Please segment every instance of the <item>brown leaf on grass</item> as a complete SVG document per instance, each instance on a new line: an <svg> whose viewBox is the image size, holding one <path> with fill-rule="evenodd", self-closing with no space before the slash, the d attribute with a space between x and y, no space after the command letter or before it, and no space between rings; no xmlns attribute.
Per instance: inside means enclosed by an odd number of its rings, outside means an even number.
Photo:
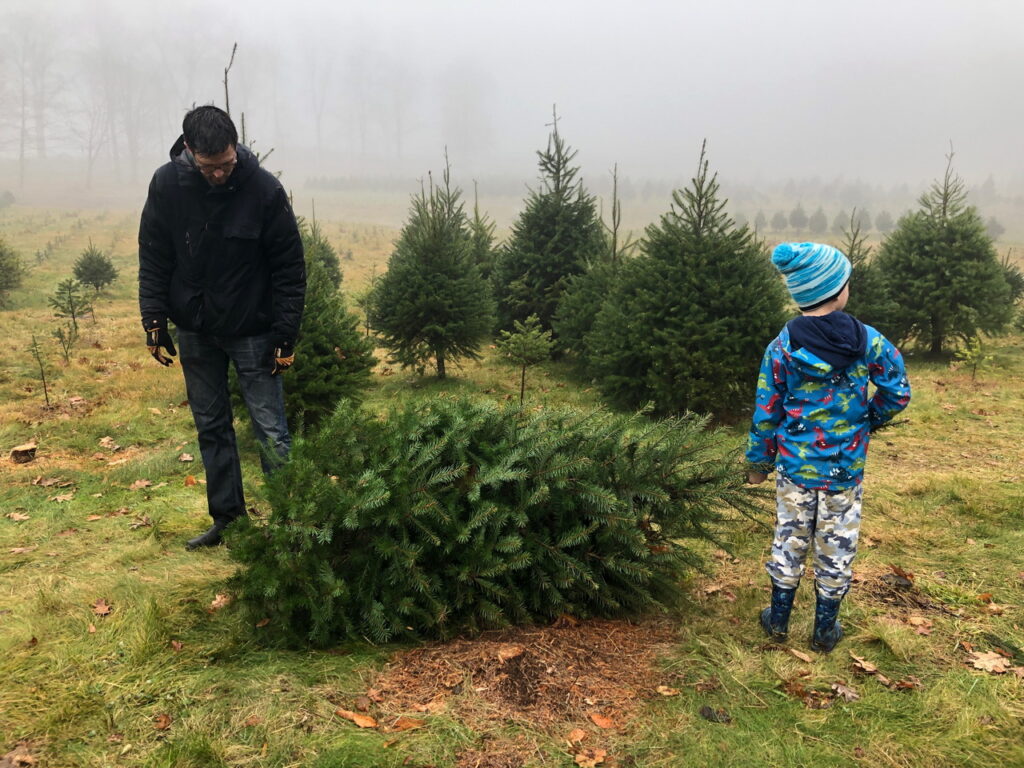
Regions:
<svg viewBox="0 0 1024 768"><path fill-rule="evenodd" d="M252 715L243 722L243 727L253 727L262 723L263 719L256 715Z"/></svg>
<svg viewBox="0 0 1024 768"><path fill-rule="evenodd" d="M29 742L21 742L15 746L15 748L6 754L0 757L0 768L29 768L37 764L37 759L31 754Z"/></svg>
<svg viewBox="0 0 1024 768"><path fill-rule="evenodd" d="M5 516L13 521L17 522L21 522L29 520L31 516L18 512L10 512Z"/></svg>
<svg viewBox="0 0 1024 768"><path fill-rule="evenodd" d="M907 623L915 628L915 633L926 636L931 634L933 623L932 621L924 617L918 616L912 616L907 619Z"/></svg>
<svg viewBox="0 0 1024 768"><path fill-rule="evenodd" d="M99 452L94 452L91 457L94 461L105 461L107 457L106 454Z"/></svg>
<svg viewBox="0 0 1024 768"><path fill-rule="evenodd" d="M151 481L147 479L138 479L129 486L129 490L139 490L143 488L149 487L153 485Z"/></svg>
<svg viewBox="0 0 1024 768"><path fill-rule="evenodd" d="M165 730L169 729L173 721L172 717L164 712L154 718L154 727L158 730Z"/></svg>
<svg viewBox="0 0 1024 768"><path fill-rule="evenodd" d="M1009 606L997 604L993 602L994 603L989 603L986 607L986 612L990 615L1003 615Z"/></svg>
<svg viewBox="0 0 1024 768"><path fill-rule="evenodd" d="M71 528L65 529L59 532L57 536L68 536L76 534L78 532L78 528Z"/></svg>
<svg viewBox="0 0 1024 768"><path fill-rule="evenodd" d="M107 743L122 743L124 738L123 733L111 733L107 738Z"/></svg>
<svg viewBox="0 0 1024 768"><path fill-rule="evenodd" d="M699 714L705 719L711 722L720 723L729 723L733 720L724 708L713 709L709 706L704 705L699 711Z"/></svg>
<svg viewBox="0 0 1024 768"><path fill-rule="evenodd" d="M582 768L594 768L603 763L607 755L606 750L597 748L585 748L574 756L575 763Z"/></svg>
<svg viewBox="0 0 1024 768"><path fill-rule="evenodd" d="M29 553L33 551L38 548L35 546L30 546L26 547L15 547L10 549L9 552L11 554L25 554Z"/></svg>
<svg viewBox="0 0 1024 768"><path fill-rule="evenodd" d="M162 411L158 408L152 407L150 409L149 407L149 412L154 415L161 415Z"/></svg>
<svg viewBox="0 0 1024 768"><path fill-rule="evenodd" d="M184 480L184 485L187 487L195 486L197 483L195 476L191 475L187 475Z"/></svg>
<svg viewBox="0 0 1024 768"><path fill-rule="evenodd" d="M714 691L721 687L721 682L714 676L707 679L699 681L694 684L695 691L701 693L705 693Z"/></svg>
<svg viewBox="0 0 1024 768"><path fill-rule="evenodd" d="M179 455L178 460L180 462L186 463L194 461L194 455L187 453L183 453Z"/></svg>
<svg viewBox="0 0 1024 768"><path fill-rule="evenodd" d="M372 702L370 698L364 695L361 695L356 697L354 704L356 710L362 712L366 712L370 709Z"/></svg>
<svg viewBox="0 0 1024 768"><path fill-rule="evenodd" d="M96 615L102 616L106 616L110 614L112 610L112 606L106 602L105 598L98 598L92 605L93 610Z"/></svg>
<svg viewBox="0 0 1024 768"><path fill-rule="evenodd" d="M379 723L371 716L365 715L340 708L335 711L336 715L352 722L360 728L377 728Z"/></svg>
<svg viewBox="0 0 1024 768"><path fill-rule="evenodd" d="M86 517L86 522L91 522L103 519L103 515L94 514Z"/></svg>
<svg viewBox="0 0 1024 768"><path fill-rule="evenodd" d="M131 530L136 530L144 527L148 527L152 526L152 522L148 515L143 515L143 516L135 518L129 526Z"/></svg>
<svg viewBox="0 0 1024 768"><path fill-rule="evenodd" d="M255 627L257 628L261 628L265 627L270 624L271 619L266 617L256 622Z"/></svg>
<svg viewBox="0 0 1024 768"><path fill-rule="evenodd" d="M611 729L615 727L615 722L610 718L599 713L592 713L588 716L594 724L603 729Z"/></svg>
<svg viewBox="0 0 1024 768"><path fill-rule="evenodd" d="M66 487L74 484L70 481L63 481L61 478L55 477L44 478L40 475L33 479L30 484L41 487L51 487L56 485L60 487Z"/></svg>
<svg viewBox="0 0 1024 768"><path fill-rule="evenodd" d="M899 691L904 690L912 690L921 688L923 685L919 678L911 675L901 680L896 681L889 685L890 689Z"/></svg>
<svg viewBox="0 0 1024 768"><path fill-rule="evenodd" d="M60 494L50 498L49 500L54 502L61 503L73 500L74 496L74 493L68 493L66 494Z"/></svg>
<svg viewBox="0 0 1024 768"><path fill-rule="evenodd" d="M105 436L99 439L98 444L104 448L115 452L121 449L120 445L116 444L115 440L110 436Z"/></svg>
<svg viewBox="0 0 1024 768"><path fill-rule="evenodd" d="M171 648L176 652L180 652L183 648L183 644L180 640L172 639L170 643Z"/></svg>
<svg viewBox="0 0 1024 768"><path fill-rule="evenodd" d="M703 588L704 594L709 596L720 592L723 588L721 584L711 584Z"/></svg>
<svg viewBox="0 0 1024 768"><path fill-rule="evenodd" d="M96 628L94 624L90 623L87 628L88 633L93 634L97 632Z"/></svg>
<svg viewBox="0 0 1024 768"><path fill-rule="evenodd" d="M789 653L799 660L803 661L805 663L813 663L813 659L807 654L793 648L788 648Z"/></svg>
<svg viewBox="0 0 1024 768"><path fill-rule="evenodd" d="M39 644L38 643L38 639L34 636L33 636L27 641L27 645L30 647L34 647Z"/></svg>
<svg viewBox="0 0 1024 768"><path fill-rule="evenodd" d="M578 728L574 728L566 737L570 745L575 745L583 741L587 738L588 734L585 730Z"/></svg>
<svg viewBox="0 0 1024 768"><path fill-rule="evenodd" d="M212 613L230 605L231 601L230 595L223 593L217 593L207 610L209 614Z"/></svg>
<svg viewBox="0 0 1024 768"><path fill-rule="evenodd" d="M366 691L366 696L374 702L379 703L383 703L385 700L385 698L379 689L371 688Z"/></svg>
<svg viewBox="0 0 1024 768"><path fill-rule="evenodd" d="M426 721L421 719L405 716L401 716L385 730L389 732L402 732L422 728L426 726Z"/></svg>
<svg viewBox="0 0 1024 768"><path fill-rule="evenodd" d="M833 683L831 687L836 696L848 702L856 701L860 699L860 695L853 688L846 686L842 681Z"/></svg>
<svg viewBox="0 0 1024 768"><path fill-rule="evenodd" d="M994 651L984 652L973 651L969 660L974 668L996 674L1001 674L1007 672L1010 668L1010 663L1008 659L1002 655Z"/></svg>
<svg viewBox="0 0 1024 768"><path fill-rule="evenodd" d="M656 692L661 695L667 697L675 696L679 695L680 691L678 689L669 687L664 685L660 685L656 687Z"/></svg>
<svg viewBox="0 0 1024 768"><path fill-rule="evenodd" d="M993 603L993 593L983 593L976 596L978 601L985 603Z"/></svg>
<svg viewBox="0 0 1024 768"><path fill-rule="evenodd" d="M854 661L854 670L859 673L866 675L873 675L878 673L878 668L874 665L863 658L856 655L850 650L850 655Z"/></svg>

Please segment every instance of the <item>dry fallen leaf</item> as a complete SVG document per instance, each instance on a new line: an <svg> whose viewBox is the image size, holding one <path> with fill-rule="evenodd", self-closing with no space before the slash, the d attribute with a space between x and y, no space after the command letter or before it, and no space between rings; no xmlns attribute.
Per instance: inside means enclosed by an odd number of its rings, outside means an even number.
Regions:
<svg viewBox="0 0 1024 768"><path fill-rule="evenodd" d="M571 746L579 743L586 739L588 735L586 731L579 728L575 728L567 735L567 740Z"/></svg>
<svg viewBox="0 0 1024 768"><path fill-rule="evenodd" d="M721 687L721 684L717 677L712 677L705 680L701 680L694 684L695 691L702 693L714 691Z"/></svg>
<svg viewBox="0 0 1024 768"><path fill-rule="evenodd" d="M92 605L93 610L96 615L102 616L106 616L110 614L112 610L112 606L108 604L104 598L98 598Z"/></svg>
<svg viewBox="0 0 1024 768"><path fill-rule="evenodd" d="M262 718L256 715L252 715L243 722L243 727L253 727L263 722Z"/></svg>
<svg viewBox="0 0 1024 768"><path fill-rule="evenodd" d="M29 768L37 764L36 758L31 754L28 742L21 742L15 746L13 750L4 755L0 756L0 768Z"/></svg>
<svg viewBox="0 0 1024 768"><path fill-rule="evenodd" d="M807 654L793 648L786 649L796 658L806 663L813 663L813 659Z"/></svg>
<svg viewBox="0 0 1024 768"><path fill-rule="evenodd" d="M231 603L231 599L230 595L223 593L217 593L214 599L208 608L208 612L212 613L225 607Z"/></svg>
<svg viewBox="0 0 1024 768"><path fill-rule="evenodd" d="M165 713L159 715L154 718L155 728L158 730L167 730L173 721L170 715Z"/></svg>
<svg viewBox="0 0 1024 768"><path fill-rule="evenodd" d="M90 623L88 626L88 633L93 634L97 632L96 628L94 624Z"/></svg>
<svg viewBox="0 0 1024 768"><path fill-rule="evenodd" d="M995 651L985 652L973 651L970 660L974 668L996 674L1001 674L1007 672L1010 668L1010 663L1008 659Z"/></svg>
<svg viewBox="0 0 1024 768"><path fill-rule="evenodd" d="M388 729L389 732L399 732L418 729L426 726L426 721L419 719L406 716L400 716Z"/></svg>
<svg viewBox="0 0 1024 768"><path fill-rule="evenodd" d="M60 494L50 498L49 500L54 502L61 503L73 500L74 496L74 493L68 493L66 494Z"/></svg>
<svg viewBox="0 0 1024 768"><path fill-rule="evenodd" d="M856 701L859 700L860 696L854 689L847 686L841 682L831 684L832 691L840 698L848 702Z"/></svg>
<svg viewBox="0 0 1024 768"><path fill-rule="evenodd" d="M183 453L179 455L178 460L180 462L193 462L194 458L192 454L187 453Z"/></svg>
<svg viewBox="0 0 1024 768"><path fill-rule="evenodd" d="M152 482L147 479L138 479L129 486L129 490L140 490L140 489L152 486Z"/></svg>
<svg viewBox="0 0 1024 768"><path fill-rule="evenodd" d="M733 720L724 708L713 709L709 706L705 705L699 711L700 715L705 719L711 722L722 723L729 723Z"/></svg>
<svg viewBox="0 0 1024 768"><path fill-rule="evenodd" d="M26 547L15 547L10 549L9 552L11 554L24 554L29 553L33 551L38 548L35 546L30 546Z"/></svg>
<svg viewBox="0 0 1024 768"><path fill-rule="evenodd" d="M161 411L159 408L151 407L149 410L150 413L154 415L161 415Z"/></svg>
<svg viewBox="0 0 1024 768"><path fill-rule="evenodd" d="M109 450L114 451L120 450L121 446L117 445L114 439L110 436L104 436L97 442L100 446Z"/></svg>
<svg viewBox="0 0 1024 768"><path fill-rule="evenodd" d="M370 709L372 702L368 696L361 695L356 697L354 703L355 709L361 712L366 712Z"/></svg>
<svg viewBox="0 0 1024 768"><path fill-rule="evenodd" d="M663 685L659 685L656 689L657 693L663 696L669 697L679 695L680 691L677 689L673 688Z"/></svg>
<svg viewBox="0 0 1024 768"><path fill-rule="evenodd" d="M594 768L604 762L605 758L607 754L606 750L597 748L585 748L574 756L575 763L582 768Z"/></svg>
<svg viewBox="0 0 1024 768"><path fill-rule="evenodd" d="M376 703L383 703L385 700L385 698L380 690L375 688L371 688L366 691L366 696Z"/></svg>
<svg viewBox="0 0 1024 768"><path fill-rule="evenodd" d="M857 672L868 675L877 674L879 669L874 665L866 660L854 654L850 650L850 655L854 661L854 668Z"/></svg>
<svg viewBox="0 0 1024 768"><path fill-rule="evenodd" d="M372 717L340 708L335 711L336 715L352 722L360 728L377 728L379 723Z"/></svg>
<svg viewBox="0 0 1024 768"><path fill-rule="evenodd" d="M592 722L599 727L603 729L610 729L615 727L614 721L610 718L598 713L591 713L589 716Z"/></svg>
<svg viewBox="0 0 1024 768"><path fill-rule="evenodd" d="M175 639L170 640L170 645L175 652L180 652L183 648L183 643Z"/></svg>
<svg viewBox="0 0 1024 768"><path fill-rule="evenodd" d="M13 521L18 522L26 521L30 519L28 515L17 512L9 512L6 516Z"/></svg>
<svg viewBox="0 0 1024 768"><path fill-rule="evenodd" d="M93 514L86 517L86 521L89 522L95 521L103 519L102 515Z"/></svg>
<svg viewBox="0 0 1024 768"><path fill-rule="evenodd" d="M198 483L194 475L187 475L184 480L184 485L187 487L194 486Z"/></svg>
<svg viewBox="0 0 1024 768"><path fill-rule="evenodd" d="M152 526L152 522L148 515L143 515L143 516L135 518L129 527L134 531L143 527L148 527Z"/></svg>
<svg viewBox="0 0 1024 768"><path fill-rule="evenodd" d="M271 622L270 618L265 617L256 623L255 626L257 628L262 628L267 626Z"/></svg>
<svg viewBox="0 0 1024 768"><path fill-rule="evenodd" d="M993 593L983 593L978 595L977 594L977 599L981 602L985 603L989 603L993 602Z"/></svg>

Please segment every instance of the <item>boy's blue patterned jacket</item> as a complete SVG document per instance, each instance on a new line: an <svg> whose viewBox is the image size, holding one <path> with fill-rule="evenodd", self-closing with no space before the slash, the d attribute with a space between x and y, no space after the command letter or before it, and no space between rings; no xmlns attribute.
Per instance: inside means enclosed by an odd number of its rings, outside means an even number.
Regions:
<svg viewBox="0 0 1024 768"><path fill-rule="evenodd" d="M862 482L870 429L888 421L909 404L911 392L902 357L898 349L874 328L866 325L866 348L863 357L842 369L836 369L805 347L792 351L788 325L767 347L759 374L755 408L746 457L751 464L767 469L772 465L795 483L808 489L835 490L852 487ZM868 382L875 385L875 392L869 401Z"/></svg>

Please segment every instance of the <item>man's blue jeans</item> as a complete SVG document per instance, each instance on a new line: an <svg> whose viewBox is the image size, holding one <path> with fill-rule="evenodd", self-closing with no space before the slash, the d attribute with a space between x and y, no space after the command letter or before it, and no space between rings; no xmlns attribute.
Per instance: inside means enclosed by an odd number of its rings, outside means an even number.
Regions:
<svg viewBox="0 0 1024 768"><path fill-rule="evenodd" d="M249 411L255 435L261 446L261 462L264 473L268 474L287 457L292 445L285 417L282 377L272 375L273 344L269 335L233 338L214 336L178 329L178 336L181 362L189 403L198 434L198 441L205 471L209 514L216 521L225 523L245 514L246 508L228 382L229 360L235 366L243 399Z"/></svg>

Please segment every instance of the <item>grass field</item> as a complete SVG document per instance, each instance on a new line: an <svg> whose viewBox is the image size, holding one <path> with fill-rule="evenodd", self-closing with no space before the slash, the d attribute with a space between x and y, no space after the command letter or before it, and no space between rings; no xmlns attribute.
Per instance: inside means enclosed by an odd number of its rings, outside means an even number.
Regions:
<svg viewBox="0 0 1024 768"><path fill-rule="evenodd" d="M135 300L135 212L12 210L0 212L0 232L34 267L0 320L0 765L71 766L390 766L508 768L527 766L1024 766L1024 367L1024 339L1014 335L988 342L993 359L976 374L909 357L914 396L905 425L876 435L869 459L857 580L842 613L848 636L830 656L807 651L813 600L809 578L800 590L788 647L768 645L755 620L768 595L763 563L770 538L764 527L748 523L729 531L732 553L708 550L712 571L692 578L685 607L668 618L672 640L660 646L648 689L640 691L627 719L540 722L503 711L467 720L476 691L458 688L447 705L407 711L423 728L360 728L334 711L355 709L393 656L408 647L347 644L327 651L276 650L222 598L234 567L225 550L186 554L181 543L207 524L202 475L195 438L179 369L162 369L145 353ZM86 319L70 365L62 363L46 298L90 239L112 253L121 278L96 301L95 322ZM463 365L447 383L378 369L368 406L443 391L476 392L495 399L518 395L518 376L488 352L482 362ZM348 288L385 266L395 228L326 221L325 230L341 255ZM555 363L531 373L527 394L537 403L597 404L597 396ZM46 408L35 362L26 350L34 332L48 353L51 407ZM254 446L247 439L245 473L250 504L266 512ZM39 443L35 461L16 465L5 458L10 448L30 440ZM582 745L569 746L574 728L587 732ZM371 701L369 711L380 716L387 703Z"/></svg>

